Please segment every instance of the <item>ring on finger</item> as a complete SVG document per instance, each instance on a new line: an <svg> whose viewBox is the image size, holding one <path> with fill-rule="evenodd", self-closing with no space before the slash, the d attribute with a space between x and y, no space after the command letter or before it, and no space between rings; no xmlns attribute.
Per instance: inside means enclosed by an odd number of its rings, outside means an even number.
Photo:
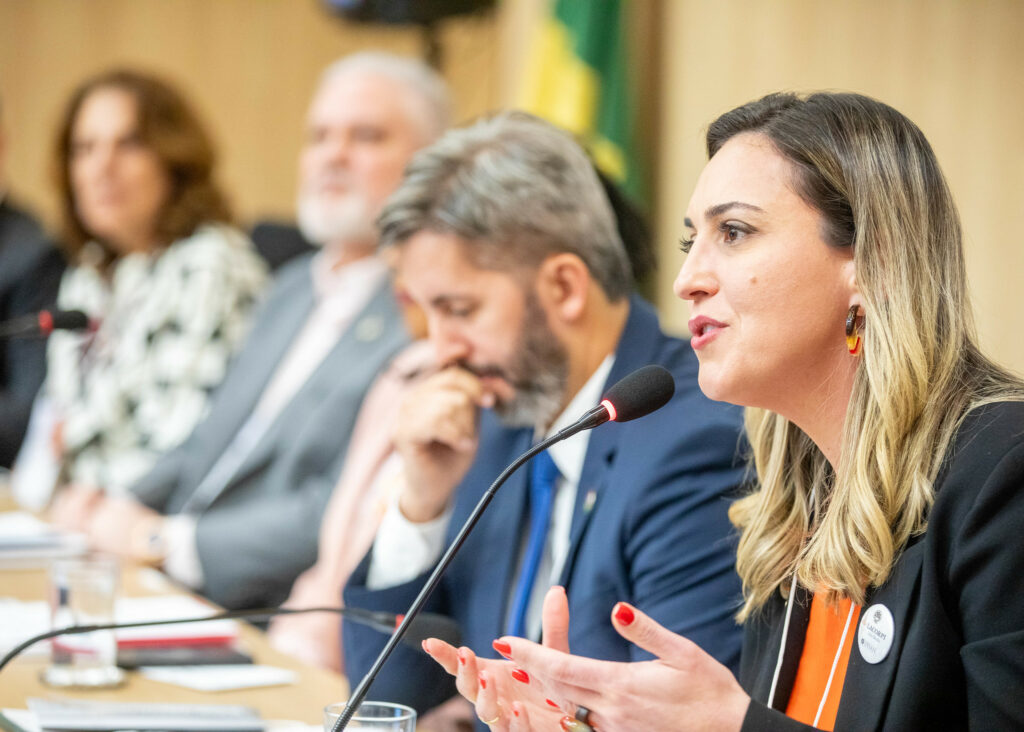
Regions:
<svg viewBox="0 0 1024 732"><path fill-rule="evenodd" d="M575 719L584 724L589 726L591 711L587 708L581 705L576 707Z"/></svg>

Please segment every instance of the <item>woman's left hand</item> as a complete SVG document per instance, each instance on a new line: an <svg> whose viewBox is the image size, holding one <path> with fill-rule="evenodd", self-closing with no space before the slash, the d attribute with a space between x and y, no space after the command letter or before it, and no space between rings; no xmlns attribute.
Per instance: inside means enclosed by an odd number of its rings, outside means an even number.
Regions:
<svg viewBox="0 0 1024 732"><path fill-rule="evenodd" d="M456 677L456 685L460 694L474 704L476 715L495 732L528 732L535 729L557 730L560 719L566 715L555 702L547 700L540 685L531 682L528 675L509 661L479 658L469 647L456 648L438 639L429 639L423 642L423 649L450 674ZM546 596L543 608L545 646L567 654L568 608L564 588L553 586ZM507 654L507 647L496 643L494 648L503 654Z"/></svg>
<svg viewBox="0 0 1024 732"><path fill-rule="evenodd" d="M630 605L619 603L613 610L612 623L621 636L656 656L654 661L624 663L592 660L514 637L503 637L497 642L507 644L513 664L529 673L530 685L541 687L545 695L573 714L579 706L590 710L589 725L600 732L634 732L638 730L740 730L750 700L730 671L689 640L666 629Z"/></svg>

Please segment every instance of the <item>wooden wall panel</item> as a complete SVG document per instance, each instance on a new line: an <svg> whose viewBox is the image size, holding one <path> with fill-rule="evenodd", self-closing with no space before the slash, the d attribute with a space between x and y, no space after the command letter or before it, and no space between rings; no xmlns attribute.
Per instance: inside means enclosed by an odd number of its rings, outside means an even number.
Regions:
<svg viewBox="0 0 1024 732"><path fill-rule="evenodd" d="M651 37L644 47L654 93L641 98L645 127L657 135L647 143L655 181L654 215L661 257L657 300L670 327L685 328L685 307L671 295L671 283L681 259L675 247L690 190L703 164L702 129L718 113L774 89L848 89L871 94L901 109L920 125L934 145L961 209L967 233L969 268L983 344L1001 361L1024 372L1024 297L1021 293L1024 253L1017 234L1024 226L1024 102L1019 75L1024 66L1024 1L1003 0L629 0ZM417 55L423 46L416 31L346 25L324 14L317 0L1 0L0 5L0 88L12 141L8 164L13 189L49 216L54 212L48 179L49 150L57 113L69 89L83 76L116 63L138 64L162 72L181 84L195 102L222 146L222 177L243 216L290 215L303 113L319 70L331 60L353 50L376 47ZM444 30L445 74L454 87L459 117L466 119L514 99L532 28L542 12L543 0L503 0L496 15L450 22Z"/></svg>
<svg viewBox="0 0 1024 732"><path fill-rule="evenodd" d="M69 91L87 75L115 65L132 65L156 71L178 84L193 101L218 142L221 154L221 177L241 216L290 215L294 196L296 163L306 106L320 70L334 59L356 50L380 48L407 55L419 55L424 47L418 30L348 24L328 15L317 0L3 0L0 4L0 90L11 144L7 168L12 189L52 220L55 209L49 182L49 161L55 125ZM467 118L497 106L496 15L450 20L442 29L445 57L443 72L453 87L458 118Z"/></svg>
<svg viewBox="0 0 1024 732"><path fill-rule="evenodd" d="M703 130L717 114L769 92L779 90L842 89L869 94L891 104L914 120L929 138L949 180L965 225L969 273L983 346L993 357L1024 373L1024 254L1019 232L1024 231L1024 95L1020 78L1024 65L1024 4L1016 0L861 0L857 2L823 2L819 0L682 0L666 2L662 62L662 138L658 141L660 165L657 223L662 261L658 287L662 311L678 330L685 328L686 307L671 295L671 284L682 258L675 248L691 189L704 163Z"/></svg>

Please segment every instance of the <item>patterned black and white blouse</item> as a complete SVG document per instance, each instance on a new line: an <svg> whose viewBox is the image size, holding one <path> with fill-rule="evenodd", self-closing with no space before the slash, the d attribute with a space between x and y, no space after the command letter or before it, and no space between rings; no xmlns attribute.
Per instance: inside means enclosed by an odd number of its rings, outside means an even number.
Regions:
<svg viewBox="0 0 1024 732"><path fill-rule="evenodd" d="M60 424L62 481L98 486L113 494L122 493L150 469L160 455L181 443L203 416L210 392L222 381L229 361L247 332L250 313L266 282L266 268L246 237L235 229L212 224L156 253L134 253L121 257L106 276L87 264L67 270L57 295L59 308L83 310L99 323L93 333L55 332L48 345L48 371L45 392Z"/></svg>

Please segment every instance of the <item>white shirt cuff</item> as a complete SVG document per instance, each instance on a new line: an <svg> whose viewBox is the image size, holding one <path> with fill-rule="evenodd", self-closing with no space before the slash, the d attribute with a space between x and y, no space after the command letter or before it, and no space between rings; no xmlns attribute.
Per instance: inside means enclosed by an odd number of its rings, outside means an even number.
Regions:
<svg viewBox="0 0 1024 732"><path fill-rule="evenodd" d="M415 578L434 566L443 552L445 535L452 513L450 507L437 519L422 523L411 522L402 513L398 505L400 491L395 491L390 498L376 535L372 549L366 587L371 590L384 589L402 584Z"/></svg>
<svg viewBox="0 0 1024 732"><path fill-rule="evenodd" d="M204 576L196 542L196 518L189 515L179 514L164 518L163 533L167 553L163 565L164 571L173 578L191 588L198 589L203 585Z"/></svg>

